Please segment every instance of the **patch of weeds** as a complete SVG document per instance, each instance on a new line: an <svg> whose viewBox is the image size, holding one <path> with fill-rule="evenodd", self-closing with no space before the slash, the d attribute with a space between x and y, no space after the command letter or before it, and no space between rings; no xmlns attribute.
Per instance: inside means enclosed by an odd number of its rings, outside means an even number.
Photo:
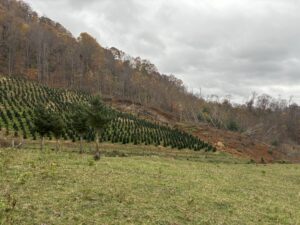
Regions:
<svg viewBox="0 0 300 225"><path fill-rule="evenodd" d="M23 185L27 182L30 177L30 173L22 173L24 174L20 174L17 179L17 185Z"/></svg>
<svg viewBox="0 0 300 225"><path fill-rule="evenodd" d="M10 191L7 190L4 195L4 199L0 200L0 224L14 224L12 215L14 210L15 210L17 203L17 199L12 195Z"/></svg>
<svg viewBox="0 0 300 225"><path fill-rule="evenodd" d="M247 163L250 164L255 164L256 163L254 159L249 159L251 160Z"/></svg>
<svg viewBox="0 0 300 225"><path fill-rule="evenodd" d="M5 202L3 202L5 201L0 198L0 217L1 218L5 217L4 216L4 212L5 212L7 207ZM1 219L0 220L0 224L2 224L2 223Z"/></svg>
<svg viewBox="0 0 300 225"><path fill-rule="evenodd" d="M279 164L293 164L289 161L283 160L278 161Z"/></svg>
<svg viewBox="0 0 300 225"><path fill-rule="evenodd" d="M268 152L271 156L273 153L273 149L269 148L271 149L268 149Z"/></svg>
<svg viewBox="0 0 300 225"><path fill-rule="evenodd" d="M221 202L214 202L215 208L222 210L227 210L231 209L231 204L229 202L225 202L223 201Z"/></svg>
<svg viewBox="0 0 300 225"><path fill-rule="evenodd" d="M116 193L115 196L115 197L118 203L119 202L120 203L125 202L126 198L126 193L124 191L120 191Z"/></svg>
<svg viewBox="0 0 300 225"><path fill-rule="evenodd" d="M128 157L128 155L123 152L117 151L118 150L114 150L110 152L105 152L105 156L108 157Z"/></svg>
<svg viewBox="0 0 300 225"><path fill-rule="evenodd" d="M97 199L93 190L89 189L86 189L82 191L82 200L87 201L96 201Z"/></svg>
<svg viewBox="0 0 300 225"><path fill-rule="evenodd" d="M187 203L189 206L193 206L195 202L194 198L190 197L187 202Z"/></svg>
<svg viewBox="0 0 300 225"><path fill-rule="evenodd" d="M89 159L88 162L88 166L94 166L95 164L95 160L91 159Z"/></svg>
<svg viewBox="0 0 300 225"><path fill-rule="evenodd" d="M279 145L279 141L277 140L273 140L271 144L272 144L272 146L278 147Z"/></svg>
<svg viewBox="0 0 300 225"><path fill-rule="evenodd" d="M37 167L36 162L32 161L28 162L28 166L29 164L32 169L36 169Z"/></svg>

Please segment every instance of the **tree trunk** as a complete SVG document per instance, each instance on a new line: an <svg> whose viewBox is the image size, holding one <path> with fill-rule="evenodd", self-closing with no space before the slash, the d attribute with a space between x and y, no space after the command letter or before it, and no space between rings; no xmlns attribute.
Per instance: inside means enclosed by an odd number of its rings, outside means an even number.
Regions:
<svg viewBox="0 0 300 225"><path fill-rule="evenodd" d="M41 139L41 143L40 150L43 151L44 147L44 135Z"/></svg>
<svg viewBox="0 0 300 225"><path fill-rule="evenodd" d="M96 161L100 160L100 156L99 141L99 132L96 131L95 137L96 145L96 151L94 157L94 158Z"/></svg>
<svg viewBox="0 0 300 225"><path fill-rule="evenodd" d="M78 153L82 154L83 152L83 138L81 134L80 139L80 152Z"/></svg>
<svg viewBox="0 0 300 225"><path fill-rule="evenodd" d="M11 55L11 49L9 46L8 60L8 75L11 76L12 74L11 63L12 59L11 61L12 55L11 57L12 53Z"/></svg>
<svg viewBox="0 0 300 225"><path fill-rule="evenodd" d="M17 146L17 148L21 149L24 143L24 139L21 135L20 142Z"/></svg>
<svg viewBox="0 0 300 225"><path fill-rule="evenodd" d="M56 141L56 151L59 151L59 146L60 148L59 143L59 138L57 138Z"/></svg>
<svg viewBox="0 0 300 225"><path fill-rule="evenodd" d="M12 139L12 148L15 148L15 141L16 140Z"/></svg>
<svg viewBox="0 0 300 225"><path fill-rule="evenodd" d="M96 152L97 152L101 151L99 149L99 134L97 131L95 135L96 147Z"/></svg>

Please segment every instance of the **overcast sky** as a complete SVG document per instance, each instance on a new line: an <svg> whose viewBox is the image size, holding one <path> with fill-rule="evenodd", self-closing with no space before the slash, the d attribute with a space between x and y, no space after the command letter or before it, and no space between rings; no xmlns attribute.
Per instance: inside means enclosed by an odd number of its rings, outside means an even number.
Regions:
<svg viewBox="0 0 300 225"><path fill-rule="evenodd" d="M288 98L294 95L294 100L300 103L300 1L296 0L91 0L87 1L79 0L25 0L41 15L47 16L63 25L77 37L80 32L87 32L96 37L100 44L105 47L116 47L135 57L140 56L156 64L160 72L167 74L173 74L184 81L187 86L195 91L201 88L203 95L216 94L221 96L230 95L234 101L245 100L254 91L258 93L266 93L276 97Z"/></svg>

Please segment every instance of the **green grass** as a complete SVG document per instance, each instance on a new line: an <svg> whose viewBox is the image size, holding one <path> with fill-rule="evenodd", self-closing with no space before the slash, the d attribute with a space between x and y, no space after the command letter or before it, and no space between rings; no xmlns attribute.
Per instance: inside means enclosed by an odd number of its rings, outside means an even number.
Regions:
<svg viewBox="0 0 300 225"><path fill-rule="evenodd" d="M197 224L226 224L230 225L253 224L288 224L295 225L300 224L300 166L290 164L258 165L239 162L229 163L229 157L220 153L210 153L200 161L194 160L186 160L183 152L180 158L173 155L160 155L153 150L151 156L111 157L104 157L98 162L93 161L91 155L87 154L80 155L71 151L57 152L48 150L44 152L28 149L15 150L9 149L0 149L0 224L48 224L107 224L111 225L142 224L190 225ZM121 147L105 146L106 153ZM200 153L195 153L194 158L201 158ZM123 151L134 152L133 147ZM212 162L214 157L219 160ZM220 158L227 158L224 162ZM203 159L210 159L209 163Z"/></svg>

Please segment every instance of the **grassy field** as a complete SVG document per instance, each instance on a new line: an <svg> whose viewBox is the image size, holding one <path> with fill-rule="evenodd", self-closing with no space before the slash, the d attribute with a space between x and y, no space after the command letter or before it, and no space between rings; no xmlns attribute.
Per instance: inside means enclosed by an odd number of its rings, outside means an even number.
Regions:
<svg viewBox="0 0 300 225"><path fill-rule="evenodd" d="M149 155L143 148L144 155L133 154L140 147L105 146L106 156L118 155L131 157L104 157L96 163L88 153L80 155L72 151L55 152L51 150L41 151L34 149L0 149L0 224L36 224L40 225L77 224L105 224L109 225L144 224L163 224L167 225L196 224L226 224L230 225L253 224L288 224L295 225L300 224L300 166L289 164L259 165L249 164L237 159L230 161L230 157L221 153L205 153L177 152L167 155L168 151L151 150ZM118 153L117 148L123 150Z"/></svg>

